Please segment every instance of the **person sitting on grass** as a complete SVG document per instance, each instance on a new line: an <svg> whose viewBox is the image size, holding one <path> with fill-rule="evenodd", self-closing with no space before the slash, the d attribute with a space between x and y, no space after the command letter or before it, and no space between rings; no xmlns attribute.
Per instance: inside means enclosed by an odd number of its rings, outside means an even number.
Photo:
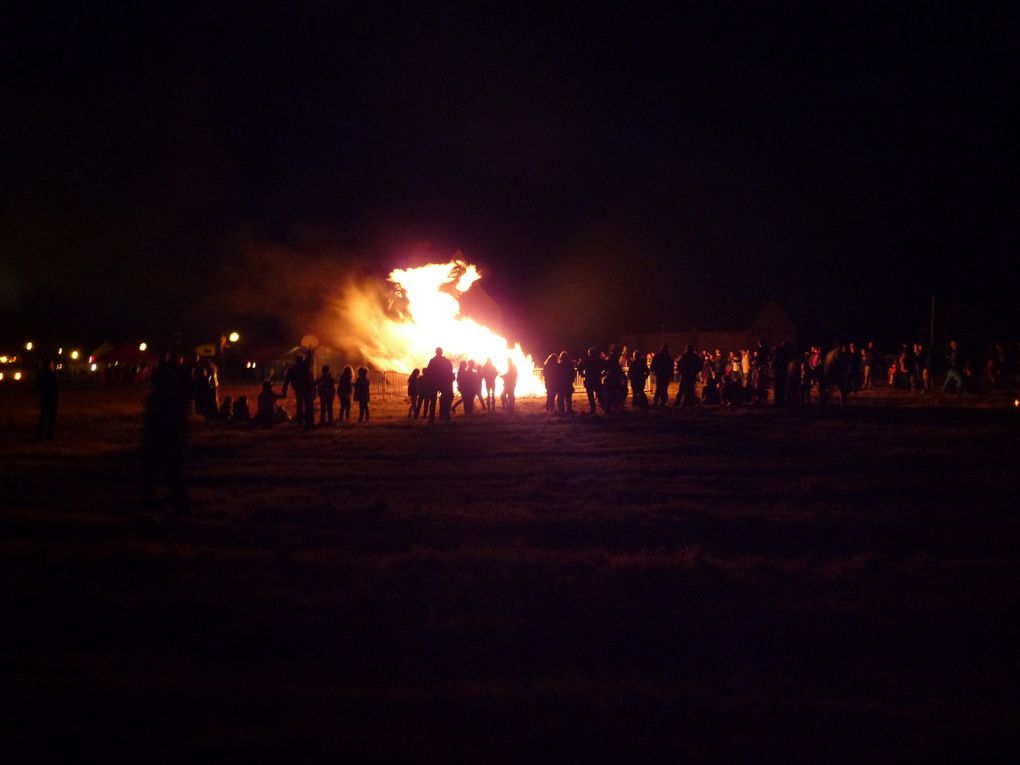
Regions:
<svg viewBox="0 0 1020 765"><path fill-rule="evenodd" d="M239 396L234 404L231 421L236 424L247 425L251 422L251 415L247 400L247 396Z"/></svg>
<svg viewBox="0 0 1020 765"><path fill-rule="evenodd" d="M272 390L272 382L267 380L262 383L262 390L257 399L257 417L263 428L268 429L272 427L274 421L277 417L276 412L277 406L277 402L281 397Z"/></svg>
<svg viewBox="0 0 1020 765"><path fill-rule="evenodd" d="M359 405L359 423L363 421L367 422L369 418L370 384L367 368L360 367L357 373L357 377L354 383L354 397Z"/></svg>

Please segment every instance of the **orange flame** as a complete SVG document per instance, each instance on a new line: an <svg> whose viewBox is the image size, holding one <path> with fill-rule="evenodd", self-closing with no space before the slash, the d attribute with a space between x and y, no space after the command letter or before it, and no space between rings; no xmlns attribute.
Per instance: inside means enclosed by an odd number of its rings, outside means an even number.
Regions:
<svg viewBox="0 0 1020 765"><path fill-rule="evenodd" d="M462 360L473 360L480 366L490 358L501 375L507 371L509 359L518 369L517 396L544 393L544 385L531 356L525 354L518 343L512 344L487 326L461 314L460 298L482 277L476 266L461 260L452 260L444 264L429 264L418 268L394 269L388 279L397 298L386 308L379 296L351 284L345 292L340 311L349 336L340 338L341 344L356 347L367 360L379 369L406 372L423 367L434 354L436 347L443 347L444 355L456 364ZM502 390L502 381L497 379L497 392Z"/></svg>

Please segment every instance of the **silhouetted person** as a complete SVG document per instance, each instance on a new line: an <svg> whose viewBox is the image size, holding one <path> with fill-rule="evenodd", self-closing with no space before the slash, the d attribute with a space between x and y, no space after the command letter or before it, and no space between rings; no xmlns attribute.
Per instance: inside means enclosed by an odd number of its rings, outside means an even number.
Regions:
<svg viewBox="0 0 1020 765"><path fill-rule="evenodd" d="M351 366L345 366L341 373L337 389L339 399L340 403L338 419L341 424L349 420L351 415L351 408L354 391L353 384L353 370Z"/></svg>
<svg viewBox="0 0 1020 765"><path fill-rule="evenodd" d="M496 399L495 388L498 371L490 358L485 361L481 369L481 375L484 386L485 394L484 398L485 402L485 409L490 412L494 412Z"/></svg>
<svg viewBox="0 0 1020 765"><path fill-rule="evenodd" d="M573 415L573 396L576 371L567 351L562 351L558 357L557 368L558 383L557 388L557 408L560 413Z"/></svg>
<svg viewBox="0 0 1020 765"><path fill-rule="evenodd" d="M333 424L333 404L336 394L336 386L328 365L323 365L320 378L315 383L316 390L320 401L320 425Z"/></svg>
<svg viewBox="0 0 1020 765"><path fill-rule="evenodd" d="M785 341L777 347L772 359L774 402L775 406L784 407L787 403L788 368L791 358L790 345Z"/></svg>
<svg viewBox="0 0 1020 765"><path fill-rule="evenodd" d="M370 383L367 368L361 367L357 371L357 376L354 382L354 397L359 406L359 417L358 422L369 421Z"/></svg>
<svg viewBox="0 0 1020 765"><path fill-rule="evenodd" d="M416 368L413 370L408 379L407 392L409 404L408 411L408 418L417 418L420 406L420 370Z"/></svg>
<svg viewBox="0 0 1020 765"><path fill-rule="evenodd" d="M629 363L627 375L630 383L632 399L633 408L649 408L649 403L645 390L646 382L649 376L649 371L644 353L636 350L632 353Z"/></svg>
<svg viewBox="0 0 1020 765"><path fill-rule="evenodd" d="M271 428L276 418L276 402L281 397L272 390L272 382L267 380L263 382L261 391L257 400L257 417L264 430Z"/></svg>
<svg viewBox="0 0 1020 765"><path fill-rule="evenodd" d="M942 388L944 394L951 384L955 385L955 391L958 393L963 393L965 388L964 373L965 364L963 355L956 340L951 340L949 344L949 351L946 358L947 362L947 375Z"/></svg>
<svg viewBox="0 0 1020 765"><path fill-rule="evenodd" d="M477 398L483 410L486 408L486 402L481 393L483 379L481 371L474 360L469 360L468 365L469 385L474 397Z"/></svg>
<svg viewBox="0 0 1020 765"><path fill-rule="evenodd" d="M247 425L251 423L251 413L247 401L247 396L242 395L238 397L234 403L231 420L234 424Z"/></svg>
<svg viewBox="0 0 1020 765"><path fill-rule="evenodd" d="M556 398L559 387L559 380L558 357L555 353L551 353L545 360L542 367L543 379L546 392L546 404L545 408L547 412L554 412L556 408Z"/></svg>
<svg viewBox="0 0 1020 765"><path fill-rule="evenodd" d="M188 501L184 477L184 470L188 409L190 405L192 382L187 372L181 367L179 358L174 354L169 354L158 366L152 377L152 391L147 401L142 446L142 487L144 500L154 503L157 479L162 472L168 489L168 503L179 515L188 512Z"/></svg>
<svg viewBox="0 0 1020 765"><path fill-rule="evenodd" d="M440 397L439 404L439 413L441 420L449 420L452 405L454 376L452 363L443 356L443 349L437 346L435 355L429 362L427 366L427 374L432 384ZM435 410L435 393L432 397L433 403L429 418L430 423L434 422Z"/></svg>
<svg viewBox="0 0 1020 765"><path fill-rule="evenodd" d="M55 363L50 359L40 367L37 380L37 387L39 398L39 405L38 438L45 440L52 440L54 436L58 404L58 381L55 369Z"/></svg>
<svg viewBox="0 0 1020 765"><path fill-rule="evenodd" d="M674 372L674 359L670 353L668 345L664 344L658 353L653 356L650 370L655 382L655 388L653 396L653 407L665 407L668 402L668 387Z"/></svg>
<svg viewBox="0 0 1020 765"><path fill-rule="evenodd" d="M849 366L846 348L840 344L836 344L833 348L826 353L823 363L821 383L819 387L820 405L825 405L829 392L833 387L839 390L841 401L841 406L846 406L849 389Z"/></svg>
<svg viewBox="0 0 1020 765"><path fill-rule="evenodd" d="M611 409L621 405L626 401L627 387L627 379L620 362L620 351L616 345L612 345L604 361L604 377L602 389L603 394L602 399L603 409L608 413Z"/></svg>
<svg viewBox="0 0 1020 765"><path fill-rule="evenodd" d="M515 411L515 390L517 382L518 372L512 359L508 359L508 371L502 375L503 385L503 390L501 394L501 401L504 408L511 412Z"/></svg>
<svg viewBox="0 0 1020 765"><path fill-rule="evenodd" d="M602 402L602 377L605 366L605 362L598 350L594 347L590 347L585 358L581 362L578 370L582 376L591 414L596 414L596 402Z"/></svg>
<svg viewBox="0 0 1020 765"><path fill-rule="evenodd" d="M306 425L311 412L312 402L309 395L312 385L312 375L305 357L297 354L294 359L294 364L287 371L284 378L282 393L282 398L286 399L289 387L293 387L296 401L295 421Z"/></svg>
<svg viewBox="0 0 1020 765"><path fill-rule="evenodd" d="M695 351L693 345L688 345L685 352L681 356L677 363L677 368L679 380L679 389L674 403L674 407L682 406L687 407L694 406L697 402L695 388L697 376L703 365L702 359Z"/></svg>
<svg viewBox="0 0 1020 765"><path fill-rule="evenodd" d="M422 417L426 419L434 420L434 412L436 401L437 389L429 376L427 366L422 372L419 381L419 397L418 406L423 408ZM418 413L416 408L415 416L417 419Z"/></svg>

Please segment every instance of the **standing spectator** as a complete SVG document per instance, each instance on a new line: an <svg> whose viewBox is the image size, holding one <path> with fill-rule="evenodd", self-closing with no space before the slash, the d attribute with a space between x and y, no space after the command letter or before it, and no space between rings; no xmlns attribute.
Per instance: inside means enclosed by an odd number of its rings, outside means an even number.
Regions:
<svg viewBox="0 0 1020 765"><path fill-rule="evenodd" d="M557 408L560 413L572 415L574 413L572 400L576 371L567 351L562 351L559 356L557 369L558 375Z"/></svg>
<svg viewBox="0 0 1020 765"><path fill-rule="evenodd" d="M304 356L299 354L294 357L294 364L285 373L281 397L286 399L290 386L294 389L296 404L295 422L306 423L308 414L305 409L310 409L311 405L308 394L312 386L311 373Z"/></svg>
<svg viewBox="0 0 1020 765"><path fill-rule="evenodd" d="M342 371L339 380L337 390L340 402L338 420L341 425L350 419L352 399L354 391L353 386L353 371L352 367L348 365Z"/></svg>
<svg viewBox="0 0 1020 765"><path fill-rule="evenodd" d="M443 356L443 351L442 347L437 347L435 356L431 359L426 369L426 373L434 390L438 392L439 398L439 414L441 420L449 420L452 406L454 377L452 363ZM435 415L435 400L436 394L432 394L432 404L430 411L429 422L433 424Z"/></svg>
<svg viewBox="0 0 1020 765"><path fill-rule="evenodd" d="M360 367L357 373L357 377L354 383L354 397L359 405L359 423L365 421L369 421L370 382L368 376L368 370L364 367Z"/></svg>
<svg viewBox="0 0 1020 765"><path fill-rule="evenodd" d="M417 418L420 406L420 370L415 367L409 377L407 388L407 392L409 404L408 411L408 418Z"/></svg>
<svg viewBox="0 0 1020 765"><path fill-rule="evenodd" d="M600 354L595 347L589 347L586 358L582 360L578 370L582 376L591 414L596 414L596 401L602 402L602 376L604 369L604 362Z"/></svg>
<svg viewBox="0 0 1020 765"><path fill-rule="evenodd" d="M58 404L58 381L55 369L55 364L51 359L41 365L37 380L37 387L39 398L39 405L38 438L42 440L52 440L54 436Z"/></svg>
<svg viewBox="0 0 1020 765"><path fill-rule="evenodd" d="M152 379L153 388L147 402L142 444L142 497L149 503L155 502L155 486L161 472L164 476L168 490L168 503L180 515L187 514L189 507L184 474L188 411L190 405L192 382L188 373L181 366L182 359L174 354L168 354L154 373Z"/></svg>
<svg viewBox="0 0 1020 765"><path fill-rule="evenodd" d="M508 412L515 412L515 389L517 382L518 372L512 359L508 359L508 371L502 376L503 384L503 390L501 396L501 401L503 406Z"/></svg>
<svg viewBox="0 0 1020 765"><path fill-rule="evenodd" d="M646 361L646 355L636 350L631 355L627 373L631 389L633 407L645 409L650 406L645 391L646 382L649 376L649 370Z"/></svg>
<svg viewBox="0 0 1020 765"><path fill-rule="evenodd" d="M545 410L548 412L554 412L556 408L556 398L559 387L558 361L558 357L555 353L551 353L544 361L542 369L543 379L546 392L546 399Z"/></svg>
<svg viewBox="0 0 1020 765"><path fill-rule="evenodd" d="M682 406L687 407L694 406L697 402L695 390L696 378L702 367L702 361L700 357L695 351L693 345L688 345L685 352L681 356L677 363L677 368L679 380L679 389L674 404L674 408Z"/></svg>
<svg viewBox="0 0 1020 765"><path fill-rule="evenodd" d="M655 382L655 389L653 395L653 407L665 407L668 402L668 387L674 371L674 361L669 349L668 345L664 344L658 353L653 356L650 370Z"/></svg>
<svg viewBox="0 0 1020 765"><path fill-rule="evenodd" d="M485 390L484 401L484 407L486 411L495 412L495 384L498 372L491 358L487 358L481 369L481 375Z"/></svg>
<svg viewBox="0 0 1020 765"><path fill-rule="evenodd" d="M336 395L336 386L328 365L324 365L320 377L315 384L320 403L320 425L333 425L333 402Z"/></svg>

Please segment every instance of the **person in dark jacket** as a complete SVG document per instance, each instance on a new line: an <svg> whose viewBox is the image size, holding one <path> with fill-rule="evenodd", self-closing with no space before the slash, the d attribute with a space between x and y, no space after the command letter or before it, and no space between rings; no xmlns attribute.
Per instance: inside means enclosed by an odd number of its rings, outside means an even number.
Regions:
<svg viewBox="0 0 1020 765"><path fill-rule="evenodd" d="M52 440L54 436L58 404L58 382L54 362L50 360L41 365L37 379L37 389L39 397L39 407L38 438L44 440Z"/></svg>
<svg viewBox="0 0 1020 765"><path fill-rule="evenodd" d="M154 503L157 480L162 472L168 489L167 503L179 514L187 514L189 507L184 475L188 409L191 404L192 381L188 372L181 367L182 358L170 352L158 366L152 377L152 391L147 401L142 443L142 496L149 504Z"/></svg>
<svg viewBox="0 0 1020 765"><path fill-rule="evenodd" d="M359 405L359 418L358 422L365 422L369 421L370 384L367 367L360 367L357 373L357 377L354 382L354 397Z"/></svg>
<svg viewBox="0 0 1020 765"><path fill-rule="evenodd" d="M548 412L555 412L556 408L556 398L559 386L559 381L558 358L557 354L552 353L545 360L542 367L542 372L546 393L546 399L545 410Z"/></svg>
<svg viewBox="0 0 1020 765"><path fill-rule="evenodd" d="M348 365L342 371L339 380L337 390L340 402L338 420L341 425L350 419L351 413L351 406L353 394L353 371L352 367Z"/></svg>
<svg viewBox="0 0 1020 765"><path fill-rule="evenodd" d="M496 399L495 388L498 371L490 357L485 362L480 371L485 390L484 401L484 408L489 412L494 412Z"/></svg>
<svg viewBox="0 0 1020 765"><path fill-rule="evenodd" d="M272 382L267 380L263 382L261 391L257 399L257 418L263 429L267 429L271 428L276 417L276 402L281 397L272 390Z"/></svg>
<svg viewBox="0 0 1020 765"><path fill-rule="evenodd" d="M508 371L502 375L503 386L503 390L501 394L501 401L504 408L510 412L514 412L515 408L515 390L517 382L518 372L512 359L508 359Z"/></svg>
<svg viewBox="0 0 1020 765"><path fill-rule="evenodd" d="M408 411L408 418L417 418L420 407L420 370L415 368L410 375L408 379L407 392L409 404Z"/></svg>
<svg viewBox="0 0 1020 765"><path fill-rule="evenodd" d="M304 356L296 355L294 359L294 363L285 374L282 392L282 398L286 399L290 386L294 389L296 405L295 421L303 424L307 423L311 410L312 402L310 392L313 388L312 381L312 375L309 365Z"/></svg>
<svg viewBox="0 0 1020 765"><path fill-rule="evenodd" d="M695 351L693 345L689 345L676 364L679 378L679 388L673 407L689 407L697 404L695 389L696 380L703 364L701 357Z"/></svg>
<svg viewBox="0 0 1020 765"><path fill-rule="evenodd" d="M591 414L596 414L596 402L601 403L603 394L602 389L602 379L605 366L605 361L599 351L594 347L590 347L585 358L581 362L578 369L582 376Z"/></svg>
<svg viewBox="0 0 1020 765"><path fill-rule="evenodd" d="M439 398L439 415L441 420L449 420L452 406L454 374L452 364L449 359L445 358L441 347L437 347L435 356L429 362L426 373L434 390L438 392ZM435 415L435 404L433 403L430 412L429 422L433 424ZM434 403L437 394L433 393L432 398Z"/></svg>
<svg viewBox="0 0 1020 765"><path fill-rule="evenodd" d="M634 350L629 361L627 374L630 383L632 398L632 407L637 408L649 408L649 403L644 388L649 375L649 371L645 354L640 351Z"/></svg>
<svg viewBox="0 0 1020 765"><path fill-rule="evenodd" d="M573 402L574 383L576 375L576 371L572 361L567 351L562 351L559 355L557 365L557 373L558 379L556 401L558 413L574 415Z"/></svg>
<svg viewBox="0 0 1020 765"><path fill-rule="evenodd" d="M655 386L653 397L653 407L665 407L668 402L668 388L674 372L674 360L669 350L668 345L664 344L658 353L653 356L650 373L654 376Z"/></svg>
<svg viewBox="0 0 1020 765"><path fill-rule="evenodd" d="M315 382L315 386L320 402L320 425L333 425L333 404L336 394L336 386L328 365L323 365L320 378Z"/></svg>

